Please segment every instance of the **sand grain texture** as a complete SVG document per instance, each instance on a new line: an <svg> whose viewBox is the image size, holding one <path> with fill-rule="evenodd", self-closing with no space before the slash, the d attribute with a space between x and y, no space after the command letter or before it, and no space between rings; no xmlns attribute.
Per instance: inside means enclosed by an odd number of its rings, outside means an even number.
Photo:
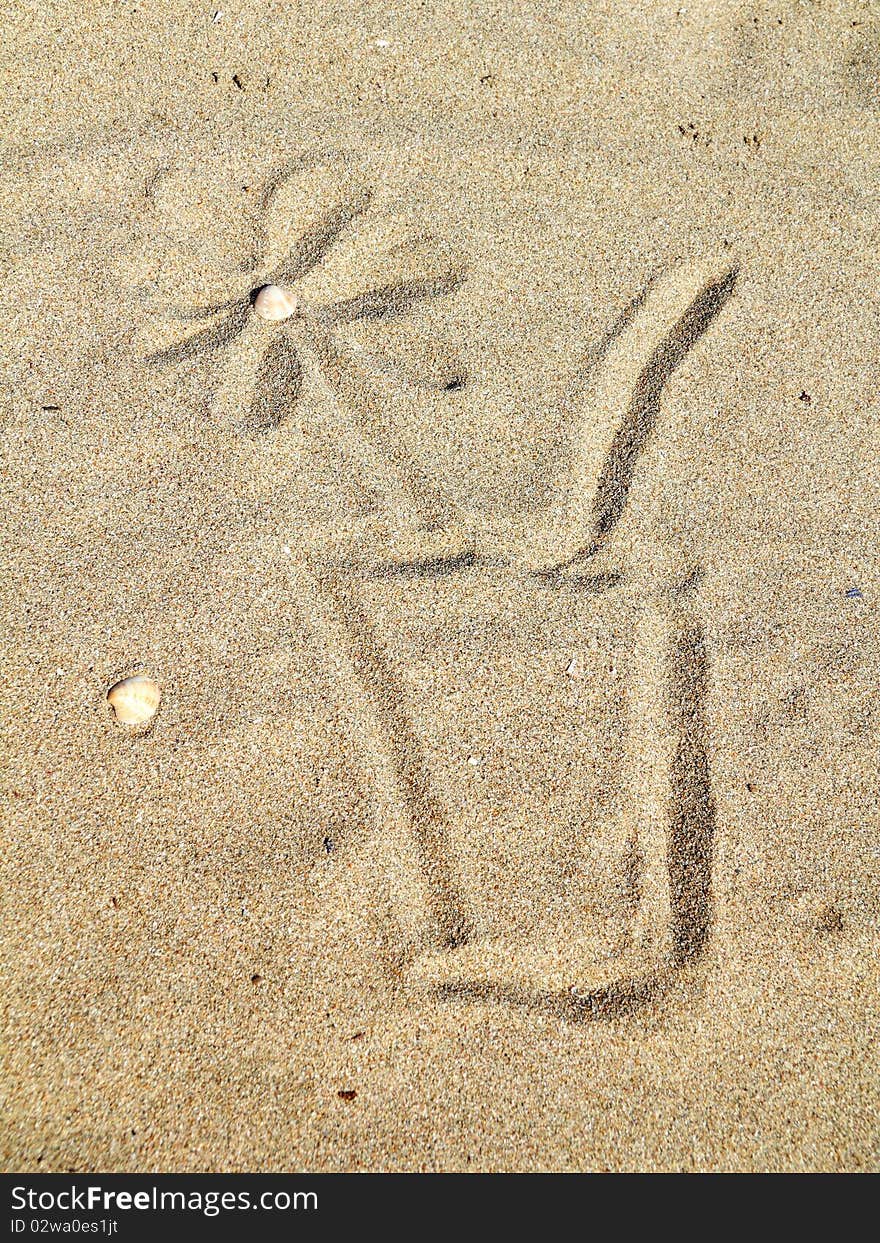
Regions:
<svg viewBox="0 0 880 1243"><path fill-rule="evenodd" d="M4 1162L13 1170L865 1170L878 1168L877 941L880 904L878 461L880 301L880 13L871 2L627 6L611 0L595 6L457 5L214 6L181 5L9 6L0 202L6 251L2 353L3 563ZM124 730L105 701L109 687L144 671L162 690L147 727ZM270 279L292 290L306 311L255 325L255 291Z"/></svg>

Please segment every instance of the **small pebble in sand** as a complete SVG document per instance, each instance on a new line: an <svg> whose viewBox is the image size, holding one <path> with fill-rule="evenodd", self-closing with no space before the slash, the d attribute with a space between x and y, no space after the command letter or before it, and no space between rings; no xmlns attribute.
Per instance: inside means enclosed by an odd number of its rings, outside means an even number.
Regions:
<svg viewBox="0 0 880 1243"><path fill-rule="evenodd" d="M290 292L279 286L270 284L261 288L254 299L254 310L258 316L265 320L272 321L280 321L291 317L299 310L299 300Z"/></svg>
<svg viewBox="0 0 880 1243"><path fill-rule="evenodd" d="M137 674L122 680L113 685L107 693L107 701L113 709L117 721L125 725L140 726L150 721L157 711L161 696L160 686L146 674Z"/></svg>

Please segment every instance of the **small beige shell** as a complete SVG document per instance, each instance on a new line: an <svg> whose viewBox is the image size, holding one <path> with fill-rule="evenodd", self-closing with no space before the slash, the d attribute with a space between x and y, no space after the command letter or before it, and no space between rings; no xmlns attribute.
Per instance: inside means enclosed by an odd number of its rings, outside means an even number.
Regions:
<svg viewBox="0 0 880 1243"><path fill-rule="evenodd" d="M295 295L280 286L269 284L260 289L254 301L254 312L263 319L270 321L280 321L292 317L299 309L299 302Z"/></svg>
<svg viewBox="0 0 880 1243"><path fill-rule="evenodd" d="M152 719L158 709L161 693L158 683L145 674L137 674L122 680L113 685L107 693L107 700L113 709L117 721L125 725L138 726L144 725Z"/></svg>

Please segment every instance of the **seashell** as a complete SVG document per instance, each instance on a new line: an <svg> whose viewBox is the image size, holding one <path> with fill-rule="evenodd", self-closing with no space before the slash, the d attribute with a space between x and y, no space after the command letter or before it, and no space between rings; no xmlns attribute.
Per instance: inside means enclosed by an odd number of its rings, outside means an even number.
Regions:
<svg viewBox="0 0 880 1243"><path fill-rule="evenodd" d="M254 312L264 320L273 321L280 321L295 315L299 309L299 300L292 293L278 285L269 284L261 288L254 299Z"/></svg>
<svg viewBox="0 0 880 1243"><path fill-rule="evenodd" d="M581 678L584 672L584 662L580 653L575 653L564 671L570 678L577 679Z"/></svg>
<svg viewBox="0 0 880 1243"><path fill-rule="evenodd" d="M161 693L158 683L145 674L137 674L119 681L110 688L106 697L115 714L116 720L125 725L140 726L150 721L158 709Z"/></svg>

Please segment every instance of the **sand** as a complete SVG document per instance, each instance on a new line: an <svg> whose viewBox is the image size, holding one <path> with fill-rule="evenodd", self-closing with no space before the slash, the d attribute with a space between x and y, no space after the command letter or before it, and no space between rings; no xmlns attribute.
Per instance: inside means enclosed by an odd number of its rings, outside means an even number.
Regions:
<svg viewBox="0 0 880 1243"><path fill-rule="evenodd" d="M3 342L4 1166L17 1171L378 1170L864 1170L878 1168L877 939L880 907L878 453L880 11L871 3L527 5L177 3L8 6L2 189L5 261ZM161 686L159 713L142 731L121 726L105 698L115 681L143 671ZM254 316L253 291L272 279L298 296L301 312L273 324Z"/></svg>

